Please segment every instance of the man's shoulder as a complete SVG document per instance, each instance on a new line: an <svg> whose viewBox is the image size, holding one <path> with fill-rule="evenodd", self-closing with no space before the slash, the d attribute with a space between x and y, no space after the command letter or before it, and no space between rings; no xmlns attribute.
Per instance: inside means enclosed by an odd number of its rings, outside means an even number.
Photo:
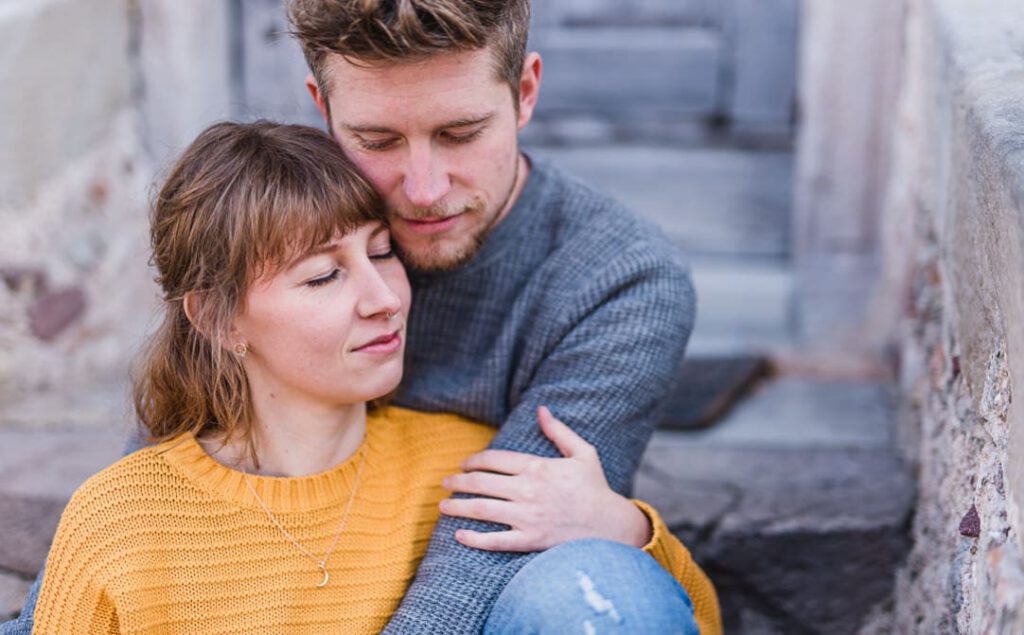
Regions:
<svg viewBox="0 0 1024 635"><path fill-rule="evenodd" d="M560 239L560 245L566 247L565 253L610 262L608 256L613 252L627 251L647 255L651 260L670 261L685 266L681 250L673 244L660 227L644 218L615 198L548 161L535 161L535 168L546 182L545 195L538 202L543 207Z"/></svg>
<svg viewBox="0 0 1024 635"><path fill-rule="evenodd" d="M537 202L548 221L546 225L553 234L554 245L543 268L545 275L576 284L582 278L593 281L600 277L634 278L655 272L686 282L689 277L689 268L682 250L672 242L661 228L607 194L547 161L536 161L536 169L545 183L544 194Z"/></svg>

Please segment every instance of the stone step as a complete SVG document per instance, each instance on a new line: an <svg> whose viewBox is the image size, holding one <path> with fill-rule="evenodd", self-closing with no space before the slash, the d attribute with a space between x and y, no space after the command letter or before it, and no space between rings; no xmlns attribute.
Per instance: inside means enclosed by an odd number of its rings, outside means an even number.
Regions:
<svg viewBox="0 0 1024 635"><path fill-rule="evenodd" d="M793 347L796 334L794 311L794 275L788 266L783 264L749 262L721 263L710 263L698 260L692 264L692 274L697 296L697 317L688 350L688 356L731 356L744 353L783 350Z"/></svg>
<svg viewBox="0 0 1024 635"><path fill-rule="evenodd" d="M531 146L526 148L531 154L548 159L568 172L619 200L640 215L659 224L693 259L703 257L783 264L788 260L790 252L791 182L794 156L788 151L753 152L730 149L704 149L617 145L565 148Z"/></svg>
<svg viewBox="0 0 1024 635"><path fill-rule="evenodd" d="M24 426L0 425L0 534L3 538L0 542L0 622L13 618L19 612L32 581L44 563L56 527L66 502L77 487L90 476L120 458L127 434L127 424L111 425L62 426Z"/></svg>
<svg viewBox="0 0 1024 635"><path fill-rule="evenodd" d="M891 448L892 411L887 386L870 382L825 382L786 377L764 384L722 422L706 432L657 432L646 454L637 480L636 495L654 504L716 583L722 603L727 632L767 634L855 633L870 609L890 595L894 572L909 548L907 529L914 492L912 474Z"/></svg>
<svg viewBox="0 0 1024 635"><path fill-rule="evenodd" d="M716 21L720 12L721 0L620 0L561 0L533 3L531 10L532 29L554 26L574 26L671 25L702 25Z"/></svg>
<svg viewBox="0 0 1024 635"><path fill-rule="evenodd" d="M698 315L689 351L695 355L732 355L790 347L796 331L794 312L795 295L794 276L789 262L792 153L783 151L751 152L726 149L692 149L643 146L605 145L591 147L561 148L538 146L526 148L531 154L550 161L624 203L630 209L659 225L680 247L691 264L698 295Z"/></svg>
<svg viewBox="0 0 1024 635"><path fill-rule="evenodd" d="M634 116L655 113L673 113L709 117L716 111L718 97L719 67L722 45L721 36L712 30L700 28L597 28L579 29L540 27L532 32L529 46L540 53L544 62L542 91L537 107L539 114L551 112L564 113L575 112L628 113Z"/></svg>

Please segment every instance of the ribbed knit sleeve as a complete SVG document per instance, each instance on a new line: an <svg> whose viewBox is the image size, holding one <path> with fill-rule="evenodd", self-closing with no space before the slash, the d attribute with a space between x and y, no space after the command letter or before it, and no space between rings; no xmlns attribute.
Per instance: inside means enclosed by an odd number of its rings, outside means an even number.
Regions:
<svg viewBox="0 0 1024 635"><path fill-rule="evenodd" d="M32 632L36 634L71 635L92 635L104 633L120 633L116 611L106 592L105 578L109 565L107 552L111 536L104 530L103 507L111 503L95 485L87 482L73 497L64 511L47 560L45 581L35 611L35 624Z"/></svg>
<svg viewBox="0 0 1024 635"><path fill-rule="evenodd" d="M714 587L700 567L696 564L687 548L669 530L658 512L644 501L634 500L635 504L642 510L651 522L652 530L652 538L642 549L657 560L686 590L693 604L695 620L700 630L701 635L721 635L723 630L718 600Z"/></svg>

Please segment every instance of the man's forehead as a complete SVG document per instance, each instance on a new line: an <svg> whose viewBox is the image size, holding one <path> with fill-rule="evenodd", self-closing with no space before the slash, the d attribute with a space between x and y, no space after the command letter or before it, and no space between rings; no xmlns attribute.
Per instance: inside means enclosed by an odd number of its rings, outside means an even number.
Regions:
<svg viewBox="0 0 1024 635"><path fill-rule="evenodd" d="M492 53L487 48L478 50L439 54L428 57L395 62L364 61L345 57L337 54L329 54L324 60L332 99L343 99L346 95L355 93L362 99L399 97L406 98L425 97L432 93L439 92L482 90L486 91L502 84Z"/></svg>

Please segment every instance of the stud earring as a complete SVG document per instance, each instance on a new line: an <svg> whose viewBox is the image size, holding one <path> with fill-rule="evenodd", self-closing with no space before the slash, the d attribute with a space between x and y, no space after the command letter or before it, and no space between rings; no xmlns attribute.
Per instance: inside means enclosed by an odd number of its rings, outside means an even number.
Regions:
<svg viewBox="0 0 1024 635"><path fill-rule="evenodd" d="M234 354L237 358L241 359L245 357L248 351L247 345L243 342L239 342L234 345L232 349Z"/></svg>

